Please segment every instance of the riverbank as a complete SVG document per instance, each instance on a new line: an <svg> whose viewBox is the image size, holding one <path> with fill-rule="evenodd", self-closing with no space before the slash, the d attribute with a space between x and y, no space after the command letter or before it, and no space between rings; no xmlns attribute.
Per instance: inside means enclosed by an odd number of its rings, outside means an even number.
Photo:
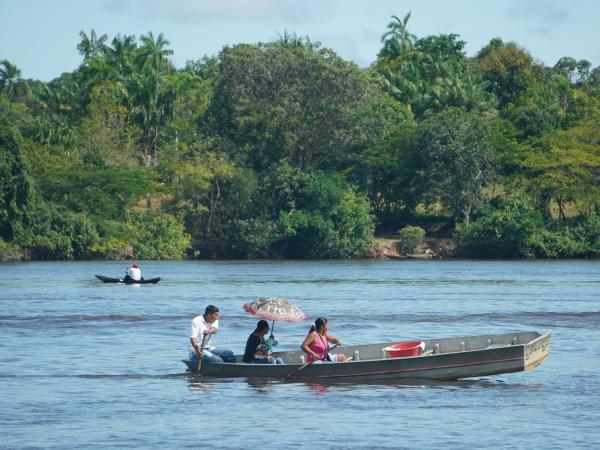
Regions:
<svg viewBox="0 0 600 450"><path fill-rule="evenodd" d="M371 247L364 252L362 257L366 259L378 259L382 260L399 259L440 259L452 257L455 249L455 243L452 239L432 238L425 238L423 242L411 253L405 253L401 252L398 245L400 241L392 237L376 237Z"/></svg>
<svg viewBox="0 0 600 450"><path fill-rule="evenodd" d="M449 239L431 238L427 238L416 248L414 252L409 254L403 253L399 250L399 240L392 237L381 236L383 237L376 237L370 247L359 255L359 258L366 259L388 260L395 259L440 259L452 257L455 246L454 240ZM0 248L0 262L9 262L32 261L31 253L26 250L14 245L11 245ZM132 259L130 257L122 259ZM104 259L108 261L112 259Z"/></svg>

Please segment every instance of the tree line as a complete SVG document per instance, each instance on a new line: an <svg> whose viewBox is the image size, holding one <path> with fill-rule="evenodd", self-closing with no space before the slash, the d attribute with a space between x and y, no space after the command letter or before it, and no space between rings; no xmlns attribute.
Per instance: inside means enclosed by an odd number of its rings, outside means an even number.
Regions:
<svg viewBox="0 0 600 450"><path fill-rule="evenodd" d="M178 69L172 65L170 43L162 34L108 36L82 32L77 49L83 58L78 68L49 82L21 78L20 70L8 60L0 60L0 253L4 258L67 259L136 257L150 259L196 257L277 258L349 258L366 251L376 234L395 233L405 227L420 227L433 237L452 237L456 242L456 257L594 257L600 255L600 67L566 56L549 68L516 43L494 38L471 58L464 53L465 42L456 33L418 37L409 32L410 13L401 18L395 15L382 35L380 52L369 68L361 68L309 38L285 32L268 43L226 45L217 56L205 56Z"/></svg>

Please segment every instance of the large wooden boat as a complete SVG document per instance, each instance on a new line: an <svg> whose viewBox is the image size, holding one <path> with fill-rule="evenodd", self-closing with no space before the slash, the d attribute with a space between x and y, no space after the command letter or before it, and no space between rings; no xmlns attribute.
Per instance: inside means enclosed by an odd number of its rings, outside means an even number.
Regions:
<svg viewBox="0 0 600 450"><path fill-rule="evenodd" d="M391 357L384 349L397 343L386 343L359 345L333 349L331 353L342 353L352 358L349 362L338 363L304 364L304 355L301 350L276 353L286 364L278 365L245 364L241 362L241 355L236 356L236 363L202 363L200 370L201 376L220 377L235 377L292 380L309 380L364 381L404 379L408 378L423 379L446 380L486 376L528 370L540 365L548 356L551 337L551 330L542 334L535 332L520 332L500 334L423 340L423 352L419 356L403 357ZM198 363L187 360L183 360L190 372L198 374Z"/></svg>

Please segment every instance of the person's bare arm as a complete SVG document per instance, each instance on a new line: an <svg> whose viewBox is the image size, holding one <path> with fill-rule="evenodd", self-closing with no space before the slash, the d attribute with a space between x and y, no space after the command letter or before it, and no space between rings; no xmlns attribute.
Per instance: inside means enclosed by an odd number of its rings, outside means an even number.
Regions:
<svg viewBox="0 0 600 450"><path fill-rule="evenodd" d="M301 349L306 353L312 355L313 358L317 360L322 358L322 357L315 352L311 350L308 346L314 342L315 342L316 336L316 332L312 332L306 337L301 346Z"/></svg>
<svg viewBox="0 0 600 450"><path fill-rule="evenodd" d="M339 339L332 336L328 334L327 334L326 338L328 342L342 346L342 341Z"/></svg>
<svg viewBox="0 0 600 450"><path fill-rule="evenodd" d="M190 338L192 346L196 352L197 355L201 357L203 354L203 350L194 337L192 337Z"/></svg>

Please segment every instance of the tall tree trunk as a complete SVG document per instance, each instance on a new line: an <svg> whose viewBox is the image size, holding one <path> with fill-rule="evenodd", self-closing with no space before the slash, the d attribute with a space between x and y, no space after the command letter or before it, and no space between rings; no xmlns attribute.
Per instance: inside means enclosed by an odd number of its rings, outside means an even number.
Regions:
<svg viewBox="0 0 600 450"><path fill-rule="evenodd" d="M206 230L207 236L209 235L213 218L216 210L220 195L220 188L219 183L217 178L215 181L216 192L213 188L209 201L210 205L209 213L209 217L208 217Z"/></svg>

